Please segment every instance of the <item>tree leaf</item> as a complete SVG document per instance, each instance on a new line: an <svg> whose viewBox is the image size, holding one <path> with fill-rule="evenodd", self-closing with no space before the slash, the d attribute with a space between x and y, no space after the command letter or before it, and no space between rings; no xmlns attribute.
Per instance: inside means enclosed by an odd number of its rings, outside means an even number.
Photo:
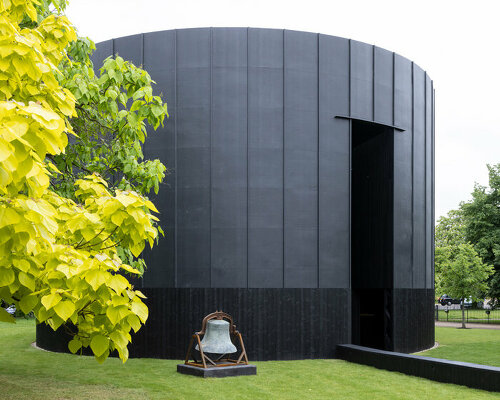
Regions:
<svg viewBox="0 0 500 400"><path fill-rule="evenodd" d="M74 338L68 343L68 347L71 352L71 353L75 354L82 346L82 344L80 340Z"/></svg>
<svg viewBox="0 0 500 400"><path fill-rule="evenodd" d="M110 335L110 339L119 347L125 348L127 346L128 342L127 338L125 336L121 331L117 330L114 330Z"/></svg>
<svg viewBox="0 0 500 400"><path fill-rule="evenodd" d="M20 271L18 275L18 278L21 284L26 287L32 291L35 291L35 280L33 277L22 271Z"/></svg>
<svg viewBox="0 0 500 400"><path fill-rule="evenodd" d="M13 260L13 265L18 269L21 271L26 272L31 268L31 266L30 262L25 259L17 259Z"/></svg>
<svg viewBox="0 0 500 400"><path fill-rule="evenodd" d="M134 331L135 332L136 332L140 329L141 325L141 323L139 319L135 314L132 314L127 317L127 320L130 325Z"/></svg>
<svg viewBox="0 0 500 400"><path fill-rule="evenodd" d="M50 294L42 297L41 302L44 307L48 310L52 308L60 302L62 298L61 297L58 293L52 293Z"/></svg>
<svg viewBox="0 0 500 400"><path fill-rule="evenodd" d="M95 355L96 360L100 363L102 363L106 360L109 355L109 350L106 350L103 354L99 356Z"/></svg>
<svg viewBox="0 0 500 400"><path fill-rule="evenodd" d="M145 323L148 317L148 309L145 304L140 301L137 301L132 303L131 307L131 311L138 316L143 323Z"/></svg>
<svg viewBox="0 0 500 400"><path fill-rule="evenodd" d="M97 290L100 286L106 282L106 277L110 274L100 270L93 269L88 272L85 277L85 280L91 285L94 290Z"/></svg>
<svg viewBox="0 0 500 400"><path fill-rule="evenodd" d="M53 307L55 312L65 321L69 319L71 315L75 312L75 305L72 301L68 300L63 300L65 301L61 301Z"/></svg>
<svg viewBox="0 0 500 400"><path fill-rule="evenodd" d="M38 300L37 296L33 295L26 295L20 300L19 305L19 306L24 314L28 314L35 306L38 302Z"/></svg>
<svg viewBox="0 0 500 400"><path fill-rule="evenodd" d="M123 363L124 363L128 360L129 354L128 348L126 346L124 347L118 347L117 345L117 351L118 349L119 356Z"/></svg>
<svg viewBox="0 0 500 400"><path fill-rule="evenodd" d="M0 307L0 322L7 322L14 323L16 322L14 317L10 314L2 307Z"/></svg>
<svg viewBox="0 0 500 400"><path fill-rule="evenodd" d="M130 312L126 306L121 305L116 307L111 306L106 309L106 315L112 324L115 325L120 322L123 318L127 316Z"/></svg>
<svg viewBox="0 0 500 400"><path fill-rule="evenodd" d="M15 280L15 275L14 271L11 270L13 269L0 268L0 287L3 286L8 286L14 282Z"/></svg>
<svg viewBox="0 0 500 400"><path fill-rule="evenodd" d="M124 277L120 275L113 275L109 281L108 280L108 285L115 290L116 293L121 294L128 286L129 288L129 284L128 280Z"/></svg>
<svg viewBox="0 0 500 400"><path fill-rule="evenodd" d="M94 354L98 357L104 355L107 350L109 350L109 338L99 334L98 334L93 337L91 341L90 346Z"/></svg>

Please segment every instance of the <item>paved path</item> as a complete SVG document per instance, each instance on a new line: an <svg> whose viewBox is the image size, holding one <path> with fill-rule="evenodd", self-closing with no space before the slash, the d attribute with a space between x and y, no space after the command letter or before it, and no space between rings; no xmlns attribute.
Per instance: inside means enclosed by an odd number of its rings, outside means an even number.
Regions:
<svg viewBox="0 0 500 400"><path fill-rule="evenodd" d="M484 324L470 323L466 323L466 328L483 329L489 329L500 330L500 324ZM436 321L435 322L435 326L446 327L453 327L457 328L461 327L461 323L452 322Z"/></svg>

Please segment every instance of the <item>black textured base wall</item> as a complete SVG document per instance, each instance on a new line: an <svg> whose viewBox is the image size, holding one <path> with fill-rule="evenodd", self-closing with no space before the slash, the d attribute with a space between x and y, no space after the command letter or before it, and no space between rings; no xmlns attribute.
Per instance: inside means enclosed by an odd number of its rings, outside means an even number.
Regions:
<svg viewBox="0 0 500 400"><path fill-rule="evenodd" d="M137 334L133 335L133 340L129 347L130 357L142 357L176 359L184 359L191 335L200 329L203 316L220 309L233 317L238 330L242 333L249 360L282 360L335 357L336 344L350 342L350 291L346 289L256 289L192 288L188 289L176 288L140 289L149 298L145 301L149 308L149 319ZM39 347L54 351L67 351L67 343L70 338L60 328L56 333L44 325L38 325L37 330L37 343Z"/></svg>
<svg viewBox="0 0 500 400"><path fill-rule="evenodd" d="M147 297L146 303L149 308L149 319L137 334L133 335L133 340L129 347L130 357L141 357L175 359L184 359L191 334L201 329L201 322L204 316L217 310L221 310L233 316L237 329L242 333L249 360L282 360L328 358L336 357L336 344L351 343L352 334L351 309L351 291L347 289L262 289L188 288L141 288ZM412 352L431 347L434 342L433 290L407 289L396 289L393 296L394 306L394 349L387 349L403 352ZM67 343L71 338L61 329L55 332L45 325L38 325L37 330L37 343L39 347L52 351L67 352Z"/></svg>
<svg viewBox="0 0 500 400"><path fill-rule="evenodd" d="M349 291L344 289L226 289L222 288L158 289L142 289L148 297L148 304L150 315L147 325L138 332L130 349L131 357L154 357L180 359L184 358L191 335L201 329L201 322L204 316L216 310L222 310L233 317L238 330L242 333L245 345L250 360L270 360L316 358L329 358L334 356L335 345L350 337L349 323L350 301Z"/></svg>
<svg viewBox="0 0 500 400"><path fill-rule="evenodd" d="M393 350L397 352L407 353L411 353L427 349L433 346L435 342L434 315L434 306L435 302L434 293L434 289L393 289L393 338L394 348L385 350Z"/></svg>

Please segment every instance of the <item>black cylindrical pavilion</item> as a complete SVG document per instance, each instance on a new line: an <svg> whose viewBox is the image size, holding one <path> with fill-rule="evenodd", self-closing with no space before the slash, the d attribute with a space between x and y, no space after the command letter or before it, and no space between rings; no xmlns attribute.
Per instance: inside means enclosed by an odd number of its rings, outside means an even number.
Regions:
<svg viewBox="0 0 500 400"><path fill-rule="evenodd" d="M434 139L434 86L426 72L409 60L390 51L361 42L320 34L283 30L244 28L204 28L162 31L119 38L100 43L93 58L96 66L113 53L147 69L168 104L170 116L164 128L149 134L144 149L145 158L159 158L172 171L155 199L166 236L146 257L148 269L139 285L147 296L151 317L130 344L131 357L183 358L191 334L199 328L203 316L218 309L231 314L243 335L250 360L325 358L335 356L336 343L354 343L388 350L412 352L434 345L433 303ZM54 349L54 341L41 326L37 338L39 345Z"/></svg>

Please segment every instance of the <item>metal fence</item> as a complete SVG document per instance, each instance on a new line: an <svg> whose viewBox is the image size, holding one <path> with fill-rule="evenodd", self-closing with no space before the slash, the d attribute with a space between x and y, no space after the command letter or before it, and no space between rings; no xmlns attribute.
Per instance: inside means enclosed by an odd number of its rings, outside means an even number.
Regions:
<svg viewBox="0 0 500 400"><path fill-rule="evenodd" d="M500 324L500 309L496 309L492 310L488 309L481 309L465 308L465 318L467 323L485 323ZM462 318L462 310L458 308L454 308L440 307L437 304L435 307L435 321L457 322L461 322Z"/></svg>

